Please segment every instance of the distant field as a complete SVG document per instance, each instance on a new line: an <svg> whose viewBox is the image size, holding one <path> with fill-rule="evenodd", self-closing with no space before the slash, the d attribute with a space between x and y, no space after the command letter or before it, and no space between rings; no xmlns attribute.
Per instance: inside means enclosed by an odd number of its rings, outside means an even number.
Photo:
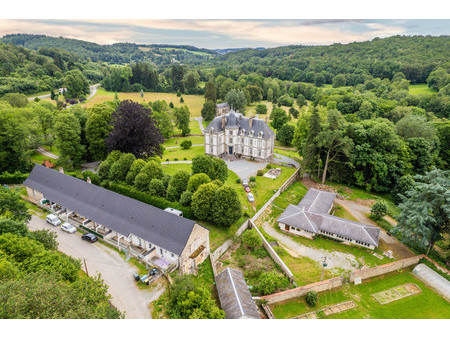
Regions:
<svg viewBox="0 0 450 338"><path fill-rule="evenodd" d="M182 95L185 102L180 104L180 98L174 93L168 93L144 92L144 98L141 98L140 93L128 93L120 92L117 93L120 100L132 100L136 102L144 102L160 100L164 100L168 103L172 102L177 108L184 105L188 106L192 117L197 117L201 115L201 110L203 106L204 101L204 97L200 95ZM102 103L102 102L114 99L115 92L109 92L103 89L99 89L94 97L87 102L87 103L83 105L89 108L96 104Z"/></svg>
<svg viewBox="0 0 450 338"><path fill-rule="evenodd" d="M427 86L429 85L425 84L414 84L409 86L409 93L413 95L424 94L435 94L438 93Z"/></svg>
<svg viewBox="0 0 450 338"><path fill-rule="evenodd" d="M211 57L212 55L208 53L204 52L196 51L187 50L189 49L179 48L168 47L166 48L160 48L160 49L172 51L182 51L196 55L205 56Z"/></svg>

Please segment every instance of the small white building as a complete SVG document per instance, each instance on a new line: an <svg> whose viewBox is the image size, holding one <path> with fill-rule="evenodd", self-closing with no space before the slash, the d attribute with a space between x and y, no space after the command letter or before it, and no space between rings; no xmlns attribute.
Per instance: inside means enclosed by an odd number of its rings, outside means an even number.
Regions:
<svg viewBox="0 0 450 338"><path fill-rule="evenodd" d="M378 246L380 229L377 227L360 223L334 216L329 214L332 208L336 194L324 191L313 189L309 189L301 201L297 206L293 205L289 205L280 216L277 220L279 227L282 231L312 239L317 234L323 235L341 241L368 248L373 250Z"/></svg>
<svg viewBox="0 0 450 338"><path fill-rule="evenodd" d="M205 143L205 154L215 156L230 154L253 160L262 161L270 161L273 157L275 133L270 128L265 121L252 117L246 118L241 114L231 110L230 112L217 117L204 129Z"/></svg>

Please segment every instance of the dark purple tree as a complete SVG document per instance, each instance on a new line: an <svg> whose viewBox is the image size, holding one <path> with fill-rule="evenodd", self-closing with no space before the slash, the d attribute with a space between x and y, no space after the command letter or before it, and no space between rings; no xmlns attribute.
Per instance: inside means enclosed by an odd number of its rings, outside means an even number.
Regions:
<svg viewBox="0 0 450 338"><path fill-rule="evenodd" d="M162 150L160 146L163 142L163 138L153 116L152 112L136 102L125 100L120 103L117 109L113 112L111 122L113 129L107 137L106 142L109 151L118 150L124 153L132 153L138 158L156 156L154 155L162 156Z"/></svg>

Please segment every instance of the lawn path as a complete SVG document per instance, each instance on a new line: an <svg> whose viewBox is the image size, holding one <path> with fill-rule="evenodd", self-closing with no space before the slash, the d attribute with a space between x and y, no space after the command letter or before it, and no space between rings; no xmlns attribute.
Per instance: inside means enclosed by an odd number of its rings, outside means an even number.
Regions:
<svg viewBox="0 0 450 338"><path fill-rule="evenodd" d="M60 157L58 156L57 155L50 152L46 150L41 147L40 147L36 149L36 151L43 155L54 159L58 159Z"/></svg>
<svg viewBox="0 0 450 338"><path fill-rule="evenodd" d="M165 149L170 149L181 148L181 146L173 146L169 147L165 147ZM201 146L205 146L202 144L194 144L196 145L191 145L191 147L195 147L198 146L196 147Z"/></svg>
<svg viewBox="0 0 450 338"><path fill-rule="evenodd" d="M197 117L193 119L197 121L198 121L199 125L200 125L200 129L203 135L204 133L204 128L202 122L203 118L201 117Z"/></svg>

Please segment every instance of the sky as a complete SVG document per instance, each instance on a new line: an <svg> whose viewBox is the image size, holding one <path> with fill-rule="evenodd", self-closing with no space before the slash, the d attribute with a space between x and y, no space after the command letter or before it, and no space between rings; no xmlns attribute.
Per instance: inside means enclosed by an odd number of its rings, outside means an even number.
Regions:
<svg viewBox="0 0 450 338"><path fill-rule="evenodd" d="M271 20L247 19L240 20L228 19L210 20L174 19L134 20L116 19L102 19L98 20L88 19L78 20L10 19L0 21L0 36L13 33L45 34L51 36L73 38L104 44L109 44L119 42L132 42L140 44L182 44L213 49L227 48L258 47L274 47L293 44L312 45L326 45L334 43L348 43L358 41L366 41L377 37L381 38L396 35L450 35L450 20L442 20L432 19L428 20L406 19L397 20L355 19L350 20L338 19Z"/></svg>

